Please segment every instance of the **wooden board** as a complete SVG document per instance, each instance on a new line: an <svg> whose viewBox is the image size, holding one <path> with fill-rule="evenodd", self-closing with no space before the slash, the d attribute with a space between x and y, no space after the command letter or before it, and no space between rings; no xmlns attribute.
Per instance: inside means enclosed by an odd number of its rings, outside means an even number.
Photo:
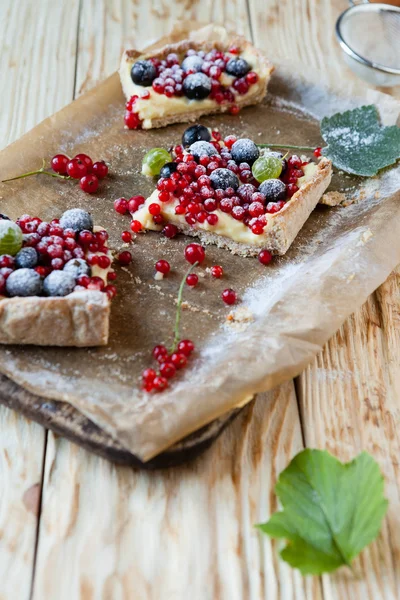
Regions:
<svg viewBox="0 0 400 600"><path fill-rule="evenodd" d="M187 597L204 600L395 600L400 597L399 568L399 437L397 431L399 386L399 275L395 273L344 327L296 383L282 386L271 395L261 395L225 431L213 447L189 466L161 473L145 473L114 465L50 433L45 437L43 429L1 406L0 471L2 483L0 494L0 599L28 599L32 580L34 584L33 600L118 598L130 600L180 600ZM174 18L220 21L254 35L254 39L272 56L320 68L321 77L355 81L342 60L332 32L336 18L349 4L344 0L260 0L217 2L210 0L122 0L50 2L4 0L0 4L2 110L0 116L1 139L4 145L71 100L74 92L86 91L115 69L123 45L147 41L166 31ZM382 534L356 565L355 574L341 570L336 575L304 579L279 560L276 545L256 534L251 524L266 519L277 506L273 486L280 471L304 443L312 447L326 447L345 460L363 448L373 453L385 471L390 508ZM30 509L41 499L40 522ZM22 56L15 39L25 42ZM45 477L40 474L43 460Z"/></svg>

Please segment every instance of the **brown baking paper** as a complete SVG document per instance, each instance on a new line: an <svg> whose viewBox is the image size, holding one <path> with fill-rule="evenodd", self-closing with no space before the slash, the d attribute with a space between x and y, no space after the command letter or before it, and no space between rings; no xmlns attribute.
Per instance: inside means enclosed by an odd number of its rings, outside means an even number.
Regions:
<svg viewBox="0 0 400 600"><path fill-rule="evenodd" d="M175 300L182 275L187 266L182 254L188 239L182 236L170 241L155 233L138 235L132 245L133 263L127 268L118 268L118 295L112 306L110 345L104 348L76 349L4 346L0 348L0 371L31 391L50 398L68 401L141 459L146 461L178 440L236 406L246 403L254 393L269 389L301 372L344 321L386 278L400 260L400 173L398 167L389 169L376 178L364 179L335 173L330 190L341 190L357 201L343 208L317 207L287 254L264 268L255 258L243 258L214 247L207 247L205 264L197 269L201 281L195 289L185 288L185 309L182 314L182 336L194 340L197 349L188 369L180 373L167 392L150 396L140 390L140 372L152 364L151 351L155 343L171 344L175 313ZM103 181L96 196L84 194L76 184L39 176L0 185L1 211L14 218L26 212L47 219L59 217L65 209L79 206L92 212L95 222L108 228L111 248L121 249L120 233L129 227L129 219L113 212L113 201L116 197L150 193L155 184L140 175L142 155L153 146L167 147L179 141L185 125L150 131L128 131L123 128L124 101L116 74L99 86L48 119L0 154L1 179L40 167L42 156L48 161L56 152L86 152L96 159L105 159L110 165L110 177ZM224 136L231 133L263 142L321 146L318 121L323 115L367 103L376 102L386 125L396 122L400 104L378 92L368 92L363 98L344 98L313 83L290 77L277 67L265 104L243 110L239 117L227 115L201 119L204 124L220 130ZM163 257L173 265L170 275L160 282L154 280L154 263ZM237 291L241 302L231 311L221 302L220 293L229 286ZM212 279L206 269L215 264L223 265L225 276L220 280Z"/></svg>

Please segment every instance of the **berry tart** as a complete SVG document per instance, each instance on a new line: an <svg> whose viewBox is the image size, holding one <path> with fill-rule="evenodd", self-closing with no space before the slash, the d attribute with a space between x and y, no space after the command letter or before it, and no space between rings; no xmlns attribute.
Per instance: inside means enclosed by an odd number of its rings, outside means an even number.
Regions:
<svg viewBox="0 0 400 600"><path fill-rule="evenodd" d="M331 160L324 158L315 163L295 155L291 156L261 148L250 139L230 135L223 139L218 131L212 131L201 125L193 125L184 132L181 144L174 147L169 160L160 170L156 190L132 212L133 223L138 231L142 229L160 231L171 237L168 229L199 237L204 244L215 244L242 255L257 255L262 248L279 255L284 255L330 183L332 172ZM160 149L154 149L145 156L143 173L155 175L151 170L153 159L159 167Z"/></svg>
<svg viewBox="0 0 400 600"><path fill-rule="evenodd" d="M31 344L45 346L94 346L108 344L110 301L116 294L116 288L108 282L115 279L111 254L107 246L108 234L102 227L94 227L91 215L82 209L72 209L66 211L61 217L50 222L45 222L38 218L24 215L14 222L4 215L0 216L0 344Z"/></svg>
<svg viewBox="0 0 400 600"><path fill-rule="evenodd" d="M161 127L174 123L196 121L201 115L224 112L237 114L242 107L259 103L264 97L273 66L251 43L241 36L229 35L223 27L208 27L189 33L189 39L167 45L159 49L142 53L135 50L127 50L123 55L119 72L124 93L127 99L125 119L126 126L131 129L141 128L146 129Z"/></svg>

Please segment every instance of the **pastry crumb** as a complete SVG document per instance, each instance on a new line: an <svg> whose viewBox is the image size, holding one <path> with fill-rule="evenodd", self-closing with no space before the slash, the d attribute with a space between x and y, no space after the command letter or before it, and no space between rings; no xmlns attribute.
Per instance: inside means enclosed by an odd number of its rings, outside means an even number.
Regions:
<svg viewBox="0 0 400 600"><path fill-rule="evenodd" d="M346 281L348 283L349 283L354 279L355 275L355 273L350 274L347 278Z"/></svg>
<svg viewBox="0 0 400 600"><path fill-rule="evenodd" d="M254 315L247 307L241 306L228 314L226 318L226 325L228 325L230 329L232 329L237 332L242 332L246 330L249 325L254 321Z"/></svg>
<svg viewBox="0 0 400 600"><path fill-rule="evenodd" d="M362 246L366 244L373 235L372 231L369 228L361 234L359 242L358 241L357 246Z"/></svg>
<svg viewBox="0 0 400 600"><path fill-rule="evenodd" d="M324 194L318 203L333 207L338 205L345 201L346 197L343 193L335 191L331 191Z"/></svg>

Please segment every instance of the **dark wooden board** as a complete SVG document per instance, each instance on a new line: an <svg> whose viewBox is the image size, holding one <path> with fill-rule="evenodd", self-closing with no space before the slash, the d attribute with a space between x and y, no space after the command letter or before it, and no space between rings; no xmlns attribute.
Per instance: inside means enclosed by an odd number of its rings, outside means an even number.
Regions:
<svg viewBox="0 0 400 600"><path fill-rule="evenodd" d="M145 463L128 451L108 434L67 403L48 399L32 394L5 376L0 374L0 403L21 413L25 416L73 442L94 453L113 462L148 470L176 466L191 460L207 449L223 430L239 413L240 409L233 410L209 424L194 432L164 452Z"/></svg>

